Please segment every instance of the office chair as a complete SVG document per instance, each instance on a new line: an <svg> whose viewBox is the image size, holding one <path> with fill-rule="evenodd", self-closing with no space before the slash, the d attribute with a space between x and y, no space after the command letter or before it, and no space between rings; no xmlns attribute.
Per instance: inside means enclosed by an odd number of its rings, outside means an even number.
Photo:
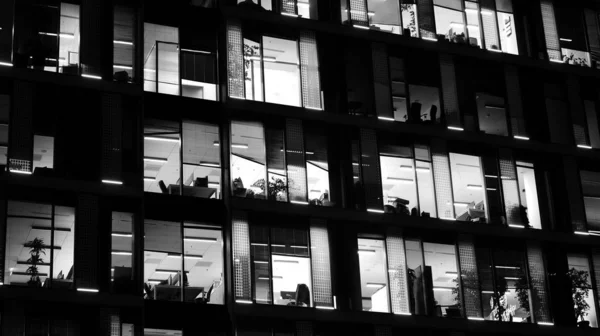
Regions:
<svg viewBox="0 0 600 336"><path fill-rule="evenodd" d="M169 193L168 189L165 184L163 180L160 180L158 184L162 192L162 193L167 194Z"/></svg>
<svg viewBox="0 0 600 336"><path fill-rule="evenodd" d="M194 187L208 187L208 176L202 178L198 177L194 182Z"/></svg>
<svg viewBox="0 0 600 336"><path fill-rule="evenodd" d="M296 294L296 306L302 306L309 307L310 305L310 292L308 286L305 284L299 284L297 285Z"/></svg>

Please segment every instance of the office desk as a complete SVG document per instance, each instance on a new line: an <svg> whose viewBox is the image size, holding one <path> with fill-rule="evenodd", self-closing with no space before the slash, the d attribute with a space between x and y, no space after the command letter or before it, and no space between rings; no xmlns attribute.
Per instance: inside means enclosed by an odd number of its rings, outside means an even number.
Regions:
<svg viewBox="0 0 600 336"><path fill-rule="evenodd" d="M183 191L183 196L191 196L201 198L211 198L216 192L215 188L204 187L184 186ZM172 184L168 186L169 194L173 194L177 195L180 194L180 185Z"/></svg>

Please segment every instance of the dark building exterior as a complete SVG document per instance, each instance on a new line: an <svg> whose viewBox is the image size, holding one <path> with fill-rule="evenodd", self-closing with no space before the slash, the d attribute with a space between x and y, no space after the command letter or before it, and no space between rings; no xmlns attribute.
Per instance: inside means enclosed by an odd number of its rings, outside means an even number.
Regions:
<svg viewBox="0 0 600 336"><path fill-rule="evenodd" d="M298 335L385 335L467 336L478 335L590 335L598 333L600 310L600 23L600 1L519 0L203 0L162 2L134 0L3 0L0 11L0 336L76 335L147 336L168 335Z"/></svg>

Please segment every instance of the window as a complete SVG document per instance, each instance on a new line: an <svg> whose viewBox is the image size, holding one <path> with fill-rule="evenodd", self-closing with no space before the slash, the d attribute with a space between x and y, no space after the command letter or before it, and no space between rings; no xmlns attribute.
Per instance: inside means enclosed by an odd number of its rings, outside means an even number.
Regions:
<svg viewBox="0 0 600 336"><path fill-rule="evenodd" d="M581 183L587 223L588 231L594 233L600 233L600 173L596 172L582 170L580 173Z"/></svg>
<svg viewBox="0 0 600 336"><path fill-rule="evenodd" d="M479 130L487 134L492 134L497 135L508 136L508 130L505 106L505 101L503 97L497 96L482 92L476 92L476 100L479 124Z"/></svg>
<svg viewBox="0 0 600 336"><path fill-rule="evenodd" d="M266 123L233 121L231 125L231 158L232 184L234 196L249 198L256 198L295 203L328 206L334 205L330 197L329 173L327 143L327 139L324 128L303 125L299 120L287 119L285 124L275 121Z"/></svg>
<svg viewBox="0 0 600 336"><path fill-rule="evenodd" d="M520 208L522 219L526 227L537 229L542 229L538 196L536 184L535 172L533 163L521 161L516 161L516 167L517 173L521 207Z"/></svg>
<svg viewBox="0 0 600 336"><path fill-rule="evenodd" d="M381 138L380 151L380 159L384 207L385 211L415 216L436 217L436 210L431 160L428 146L420 145L409 145L403 144L394 138Z"/></svg>
<svg viewBox="0 0 600 336"><path fill-rule="evenodd" d="M463 221L481 222L486 223L487 213L488 209L482 167L481 157L455 153L450 153L450 159L454 204L456 220Z"/></svg>
<svg viewBox="0 0 600 336"><path fill-rule="evenodd" d="M34 173L37 168L43 169L53 169L54 153L54 137L50 136L37 135L34 135L33 165Z"/></svg>
<svg viewBox="0 0 600 336"><path fill-rule="evenodd" d="M554 62L565 63L589 67L591 64L590 54L588 51L588 46L587 37L584 24L583 15L581 8L549 0L543 0L540 4L544 26L544 30L549 60ZM587 24L595 24L595 22L590 22Z"/></svg>
<svg viewBox="0 0 600 336"><path fill-rule="evenodd" d="M253 296L256 303L313 307L313 291L311 271L311 252L309 244L309 234L306 229L298 228L272 228L257 226L251 226L250 240L251 248L251 255L253 263L254 292Z"/></svg>
<svg viewBox="0 0 600 336"><path fill-rule="evenodd" d="M10 117L10 95L0 95L0 170L5 171L8 164L9 127Z"/></svg>
<svg viewBox="0 0 600 336"><path fill-rule="evenodd" d="M408 282L411 310L414 314L444 317L462 317L462 312L460 305L460 288L458 276L456 249L454 245L424 242L417 240L406 240L406 255L408 271Z"/></svg>
<svg viewBox="0 0 600 336"><path fill-rule="evenodd" d="M447 40L456 43L468 43L468 33L465 27L465 17L462 6L463 6L460 0L434 0L434 11L436 31L438 35L444 35Z"/></svg>
<svg viewBox="0 0 600 336"><path fill-rule="evenodd" d="M0 31L0 66L12 66L13 64L12 56L13 52L13 33L12 29L4 29ZM0 6L0 12L4 13L0 16L0 27L14 27L14 20L15 4L12 2L3 2Z"/></svg>
<svg viewBox="0 0 600 336"><path fill-rule="evenodd" d="M245 9L251 9L261 11L273 11L273 8L279 8L281 14L287 16L296 17L300 17L308 19L317 19L317 0L297 0L274 3L275 0L238 0L237 3L239 7L243 7Z"/></svg>
<svg viewBox="0 0 600 336"><path fill-rule="evenodd" d="M223 247L222 232L220 228L204 224L187 222L183 223L153 220L146 220L144 227L144 286L145 298L151 300L164 300L214 304L224 304L223 259Z"/></svg>
<svg viewBox="0 0 600 336"><path fill-rule="evenodd" d="M260 36L255 39L244 37L244 60L245 82L246 99L286 105L301 106L300 71L298 47L298 41L265 36Z"/></svg>
<svg viewBox="0 0 600 336"><path fill-rule="evenodd" d="M180 41L180 32L178 28L148 23L144 23L144 30L145 35L144 42L144 87L145 91L209 100L218 100L218 92L216 74L216 56L212 46L209 42L197 44L192 42L187 38L182 38L189 36L182 32ZM209 38L211 33L205 33Z"/></svg>
<svg viewBox="0 0 600 336"><path fill-rule="evenodd" d="M145 191L203 198L221 198L221 173L218 126L204 123L187 121L180 123L155 120L147 120L144 132L144 177ZM183 144L179 140L183 138Z"/></svg>
<svg viewBox="0 0 600 336"><path fill-rule="evenodd" d="M483 316L487 320L522 323L533 323L530 296L538 296L537 289L529 284L525 252L518 248L477 248L477 257L479 276L481 283L481 294L483 309Z"/></svg>
<svg viewBox="0 0 600 336"><path fill-rule="evenodd" d="M111 286L113 291L119 293L134 293L133 272L133 254L134 246L133 223L133 214L121 212L112 212L111 239Z"/></svg>
<svg viewBox="0 0 600 336"><path fill-rule="evenodd" d="M568 269L567 276L570 282L575 316L577 323L579 327L590 327L597 328L598 326L596 307L596 294L592 286L591 276L592 272L589 259L587 255L578 253L571 253L567 255L568 261Z"/></svg>
<svg viewBox="0 0 600 336"><path fill-rule="evenodd" d="M135 78L134 67L135 69L135 49L136 25L137 27L135 8L117 5L115 5L113 15L114 20L113 37L113 66L114 80L121 82L133 82Z"/></svg>
<svg viewBox="0 0 600 336"><path fill-rule="evenodd" d="M75 209L71 207L13 201L9 201L7 211L5 274L4 285L43 287L48 287L60 289L73 289L74 244L75 224Z"/></svg>
<svg viewBox="0 0 600 336"><path fill-rule="evenodd" d="M62 2L59 6L48 6L40 3L32 4L17 4L17 12L26 14L22 16L17 15L17 19L23 22L16 21L15 41L16 45L15 66L75 75L80 73L79 61L80 47L80 5Z"/></svg>
<svg viewBox="0 0 600 336"><path fill-rule="evenodd" d="M358 252L360 275L362 306L362 311L383 312L390 312L390 304L387 265L385 240L379 239L358 238Z"/></svg>

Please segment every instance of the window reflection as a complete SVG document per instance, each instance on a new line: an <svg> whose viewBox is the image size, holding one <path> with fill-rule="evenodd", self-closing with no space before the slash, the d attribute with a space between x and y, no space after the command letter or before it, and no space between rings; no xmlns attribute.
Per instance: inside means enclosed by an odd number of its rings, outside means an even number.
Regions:
<svg viewBox="0 0 600 336"><path fill-rule="evenodd" d="M144 191L169 194L179 194L180 168L180 123L155 120L147 120L144 130Z"/></svg>
<svg viewBox="0 0 600 336"><path fill-rule="evenodd" d="M196 122L183 122L183 129L183 194L187 196L191 196L203 198L220 198L221 177L221 173L219 137L219 131L218 126Z"/></svg>
<svg viewBox="0 0 600 336"><path fill-rule="evenodd" d="M522 217L524 224L530 228L541 229L541 221L539 205L534 166L532 163L521 161L517 161L516 164L521 205Z"/></svg>
<svg viewBox="0 0 600 336"><path fill-rule="evenodd" d="M600 173L591 171L582 171L580 173L581 185L586 215L588 231L595 233L600 233Z"/></svg>
<svg viewBox="0 0 600 336"><path fill-rule="evenodd" d="M263 126L257 122L251 122L233 121L231 124L231 165L232 187L234 196L250 198L266 198L265 181L267 177L265 151L265 138ZM272 183L270 179L268 183Z"/></svg>
<svg viewBox="0 0 600 336"><path fill-rule="evenodd" d="M438 35L444 35L449 42L462 43L468 43L465 27L464 15L461 1L453 0L434 0L434 12L436 29Z"/></svg>
<svg viewBox="0 0 600 336"><path fill-rule="evenodd" d="M113 49L113 66L114 80L120 82L133 82L134 78L135 56L136 16L134 8L117 5L114 8Z"/></svg>
<svg viewBox="0 0 600 336"><path fill-rule="evenodd" d="M386 252L384 240L372 239L358 238L358 251L360 274L361 287L362 307L362 311L383 312L390 312Z"/></svg>
<svg viewBox="0 0 600 336"><path fill-rule="evenodd" d="M367 14L368 15L370 28L396 34L401 34L400 17L400 11L398 6L399 2L397 1L389 1L367 0L367 5L369 10Z"/></svg>
<svg viewBox="0 0 600 336"><path fill-rule="evenodd" d="M314 205L329 206L333 206L330 196L328 153L328 147L327 138L323 129L319 128L306 128L305 145L305 153L307 172L307 182L309 203Z"/></svg>
<svg viewBox="0 0 600 336"><path fill-rule="evenodd" d="M505 102L504 98L481 92L475 93L477 106L479 125L479 130L487 134L492 134L497 135L508 136L508 131L506 115Z"/></svg>
<svg viewBox="0 0 600 336"><path fill-rule="evenodd" d="M12 285L66 289L72 288L73 281L75 214L75 208L13 201L9 201L7 213L7 240L4 285ZM50 275L52 281L47 281Z"/></svg>
<svg viewBox="0 0 600 336"><path fill-rule="evenodd" d="M485 185L483 179L482 167L480 158L476 156L454 153L450 153L450 158L454 204L456 220L486 223L487 201L485 195Z"/></svg>

